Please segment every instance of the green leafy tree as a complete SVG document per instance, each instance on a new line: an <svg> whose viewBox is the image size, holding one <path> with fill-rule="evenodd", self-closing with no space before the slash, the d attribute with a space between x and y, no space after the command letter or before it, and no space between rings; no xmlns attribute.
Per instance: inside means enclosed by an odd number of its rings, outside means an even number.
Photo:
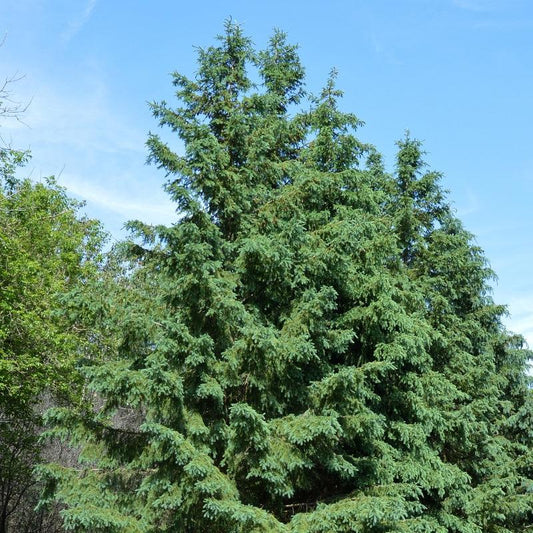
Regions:
<svg viewBox="0 0 533 533"><path fill-rule="evenodd" d="M16 170L29 158L27 153L4 147L0 149L0 531L35 532L53 530L43 513L32 513L39 496L32 470L41 457L43 448L38 439L42 407L51 401L65 402L74 398L82 385L73 368L79 356L83 338L63 312L61 297L79 283L83 283L96 273L98 255L101 249L102 233L98 223L78 216L79 206L51 179L39 184L15 177Z"/></svg>
<svg viewBox="0 0 533 533"><path fill-rule="evenodd" d="M238 532L519 532L532 523L531 396L524 367L529 354L520 338L507 333L500 322L504 309L491 301L489 284L492 274L481 251L455 217L435 172L426 172L420 144L408 136L399 142L396 171L386 174L377 150L354 137L361 121L342 110L334 73L306 111L298 109L304 102L304 72L295 48L277 31L264 51L256 52L239 27L230 22L216 45L199 51L196 78L173 74L179 108L156 102L151 107L161 126L170 128L185 145L181 156L153 133L148 140L150 160L168 174L166 188L177 204L180 218L170 227L131 226L145 244L132 246L131 280L140 275L139 295L130 306L114 358L88 365L82 371L96 400L90 408L51 410L48 415L53 431L83 450L77 469L49 465L40 469L47 486L43 501L62 501L65 529L74 531L139 532L187 531Z"/></svg>

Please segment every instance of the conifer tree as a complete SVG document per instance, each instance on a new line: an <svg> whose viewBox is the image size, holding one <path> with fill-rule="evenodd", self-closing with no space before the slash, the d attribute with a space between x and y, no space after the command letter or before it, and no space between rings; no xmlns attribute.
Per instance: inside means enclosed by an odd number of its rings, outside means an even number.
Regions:
<svg viewBox="0 0 533 533"><path fill-rule="evenodd" d="M216 45L199 51L196 78L174 74L178 108L164 102L151 104L154 116L184 142L183 156L153 133L148 139L149 160L167 173L166 189L178 205L179 219L169 227L130 224L144 244L129 246L136 262L131 275L142 277L144 295L127 312L138 318L125 323L115 357L85 366L83 373L96 401L85 409L55 409L47 415L53 431L82 449L78 469L45 465L40 472L48 487L42 502L57 499L65 505L63 516L66 530L100 532L388 532L523 532L533 519L531 395L524 367L529 354L521 338L510 335L500 323L504 309L490 298L491 273L483 254L455 216L435 172L426 171L420 143L407 136L399 142L395 173L387 174L377 151L354 136L361 123L353 114L342 112L333 72L318 98L304 93L304 73L297 50L277 31L265 51L257 52L238 26L229 21ZM126 411L136 414L126 425L120 415Z"/></svg>

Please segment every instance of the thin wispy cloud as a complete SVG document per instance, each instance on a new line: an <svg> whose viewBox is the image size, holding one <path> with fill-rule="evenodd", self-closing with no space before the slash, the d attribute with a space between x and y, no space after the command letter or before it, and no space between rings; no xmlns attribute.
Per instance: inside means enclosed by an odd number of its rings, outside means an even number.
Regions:
<svg viewBox="0 0 533 533"><path fill-rule="evenodd" d="M94 205L121 215L126 220L135 219L148 220L152 223L159 224L169 223L176 218L175 205L171 203L161 190L161 194L151 194L149 199L140 200L140 195L131 196L126 194L125 188L120 185L124 180L119 177L114 179L110 175L105 187L94 183L79 175L65 173L61 175L60 181L64 184L71 193Z"/></svg>
<svg viewBox="0 0 533 533"><path fill-rule="evenodd" d="M17 145L33 147L39 145L57 146L59 156L64 157L73 149L110 153L129 152L145 153L144 145L146 134L144 127L135 127L124 117L116 113L109 99L109 90L105 74L96 62L87 62L80 66L81 73L67 86L36 71L29 74L17 84L17 100L30 103L20 120L4 120L2 124L2 133L17 139Z"/></svg>
<svg viewBox="0 0 533 533"><path fill-rule="evenodd" d="M491 20L481 21L477 23L473 26L475 29L484 30L509 31L526 30L533 28L533 20L529 19L505 20Z"/></svg>
<svg viewBox="0 0 533 533"><path fill-rule="evenodd" d="M395 54L391 48L384 44L382 39L379 38L374 34L371 35L371 40L374 51L376 55L385 59L389 63L396 65L402 65L403 63Z"/></svg>
<svg viewBox="0 0 533 533"><path fill-rule="evenodd" d="M457 7L465 10L480 13L488 13L504 9L507 10L516 8L523 3L523 0L452 0L452 4Z"/></svg>
<svg viewBox="0 0 533 533"><path fill-rule="evenodd" d="M119 228L126 220L139 219L152 223L169 223L176 219L175 206L161 188L165 177L154 168L145 166L146 154L145 140L149 125L134 124L130 117L126 117L117 112L109 98L109 90L105 74L97 64L87 63L80 69L84 72L68 88L54 80L35 73L26 77L18 87L21 99L25 99L28 94L34 99L25 114L23 123L15 121L3 122L0 134L8 139L13 139L13 145L23 149L30 148L33 158L26 168L21 170L21 175L37 179L45 176L56 175L60 184L66 187L68 192L87 202L88 216L107 217L114 228Z"/></svg>
<svg viewBox="0 0 533 533"><path fill-rule="evenodd" d="M503 291L501 287L495 287L494 301L497 303L506 305L509 312L508 316L503 317L503 322L505 326L509 331L523 336L531 349L533 349L533 290L528 286L523 286L512 289L507 288Z"/></svg>
<svg viewBox="0 0 533 533"><path fill-rule="evenodd" d="M511 332L516 333L522 335L525 339L530 349L533 349L533 311L522 314L518 316L514 315L504 321L507 327Z"/></svg>
<svg viewBox="0 0 533 533"><path fill-rule="evenodd" d="M86 24L90 18L96 5L97 0L88 0L88 1L83 11L74 19L69 22L67 27L65 31L61 34L61 39L65 44L72 39L82 28Z"/></svg>
<svg viewBox="0 0 533 533"><path fill-rule="evenodd" d="M479 12L487 12L492 11L497 8L499 3L498 0L453 0L453 4L457 7L470 11Z"/></svg>
<svg viewBox="0 0 533 533"><path fill-rule="evenodd" d="M467 190L464 195L461 202L456 206L456 210L457 214L461 219L475 213L479 211L480 207L480 203L479 196L472 190Z"/></svg>

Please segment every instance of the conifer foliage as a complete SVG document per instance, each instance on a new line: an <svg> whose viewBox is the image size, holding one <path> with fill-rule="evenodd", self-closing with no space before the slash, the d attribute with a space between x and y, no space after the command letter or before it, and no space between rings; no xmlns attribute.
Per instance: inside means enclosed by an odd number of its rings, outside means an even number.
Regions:
<svg viewBox="0 0 533 533"><path fill-rule="evenodd" d="M399 142L395 172L385 172L378 152L355 137L360 120L342 110L333 72L319 97L307 97L297 49L276 31L264 51L256 52L239 27L230 21L214 46L199 50L196 77L173 76L178 104L152 103L153 115L184 144L182 155L156 135L148 137L149 160L167 173L166 189L178 206L178 220L168 228L131 224L145 244L130 247L136 263L130 275L142 275L144 294L124 326L115 356L82 368L94 401L88 408L52 410L48 415L53 431L83 450L76 470L49 464L40 471L48 487L43 499L62 501L65 529L74 531L137 532L513 532L524 531L533 521L532 445L533 424L523 339L510 335L500 323L505 309L493 303L488 286L492 274L483 255L454 214L439 183L440 174L426 170L420 143L407 136ZM120 414L131 413L126 424Z"/></svg>

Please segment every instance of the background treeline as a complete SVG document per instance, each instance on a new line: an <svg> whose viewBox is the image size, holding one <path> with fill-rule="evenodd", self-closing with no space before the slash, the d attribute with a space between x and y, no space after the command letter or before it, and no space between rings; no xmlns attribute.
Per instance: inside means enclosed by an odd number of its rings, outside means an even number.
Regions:
<svg viewBox="0 0 533 533"><path fill-rule="evenodd" d="M166 189L177 205L176 223L167 227L130 222L132 239L104 253L106 236L99 222L82 217L79 206L51 179L40 184L15 177L29 155L4 146L0 152L0 532L74 531L79 532L428 532L497 533L526 531L533 523L533 413L524 340L506 331L500 320L506 311L489 296L492 273L483 254L457 218L441 186L439 173L427 169L420 143L407 135L399 141L395 169L388 173L377 150L354 136L360 120L342 110L333 72L319 96L307 94L297 49L278 31L264 50L256 50L240 28L230 22L214 46L199 50L196 76L172 75L178 104L151 103L155 118L184 143L182 156L154 133L147 141L150 161L167 173Z"/></svg>

